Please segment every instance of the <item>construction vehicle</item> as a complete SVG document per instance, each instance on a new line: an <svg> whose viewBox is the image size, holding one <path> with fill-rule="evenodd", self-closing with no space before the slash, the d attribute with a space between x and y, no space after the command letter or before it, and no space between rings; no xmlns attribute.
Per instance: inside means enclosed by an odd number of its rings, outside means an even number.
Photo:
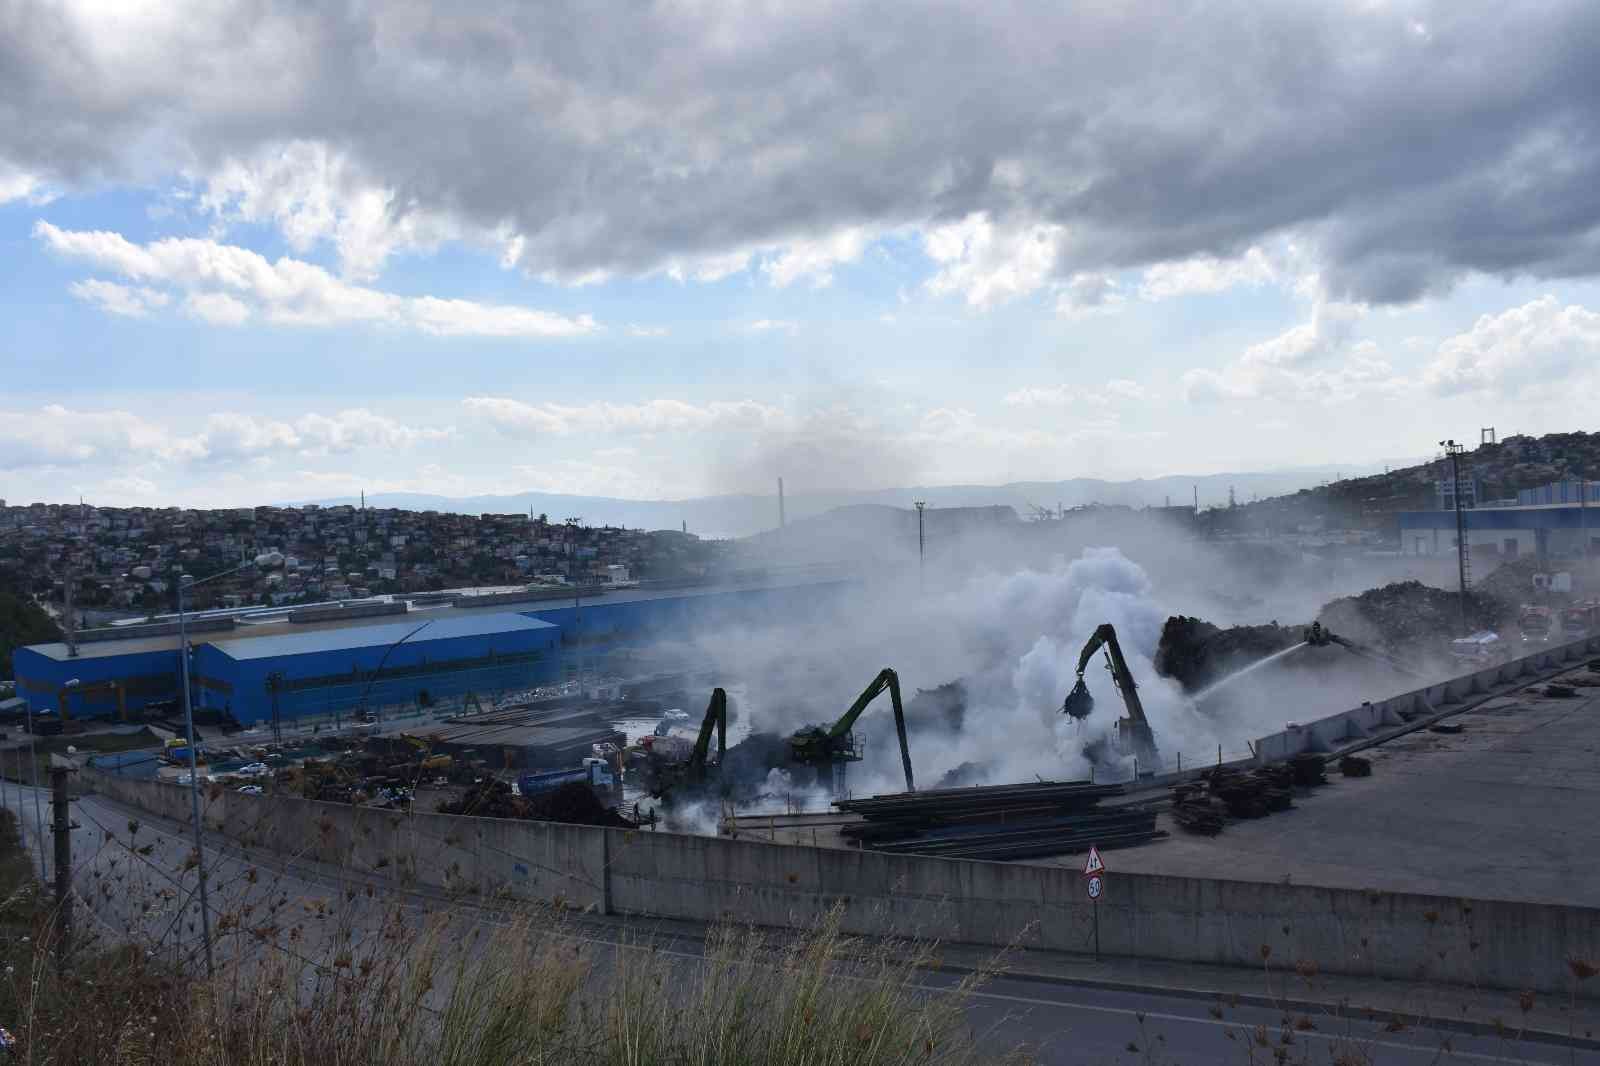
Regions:
<svg viewBox="0 0 1600 1066"><path fill-rule="evenodd" d="M552 791L566 784L575 783L585 784L599 794L608 795L616 788L617 783L609 765L600 757L590 756L584 758L581 766L576 769L525 773L519 775L516 780L518 792L524 797Z"/></svg>
<svg viewBox="0 0 1600 1066"><path fill-rule="evenodd" d="M798 730L788 738L789 751L792 762L815 767L832 767L834 771L834 791L842 792L843 767L851 761L860 761L862 754L852 731L854 724L870 703L887 688L890 695L902 760L907 792L914 791L914 779L908 744L904 713L897 674L891 668L884 668L864 690L852 705L831 727L809 726Z"/></svg>
<svg viewBox="0 0 1600 1066"><path fill-rule="evenodd" d="M1526 605L1521 608L1518 624L1523 642L1531 643L1543 643L1549 641L1554 627L1552 611L1547 605Z"/></svg>
<svg viewBox="0 0 1600 1066"><path fill-rule="evenodd" d="M682 738L660 734L644 737L635 753L634 765L651 794L659 797L677 786L702 783L707 775L711 737L715 730L719 765L726 753L727 697L724 688L718 687L713 690L695 740L686 750Z"/></svg>
<svg viewBox="0 0 1600 1066"><path fill-rule="evenodd" d="M1077 682L1063 702L1062 712L1080 721L1088 717L1095 704L1084 680L1085 669L1097 651L1104 649L1112 679L1123 698L1128 714L1115 723L1117 747L1123 755L1131 755L1153 768L1158 765L1158 753L1152 729L1146 716L1134 681L1112 625L1106 622L1098 626L1080 653L1077 668Z"/></svg>
<svg viewBox="0 0 1600 1066"><path fill-rule="evenodd" d="M1600 602L1590 600L1567 607L1561 613L1561 627L1563 635L1572 638L1579 638L1600 628Z"/></svg>

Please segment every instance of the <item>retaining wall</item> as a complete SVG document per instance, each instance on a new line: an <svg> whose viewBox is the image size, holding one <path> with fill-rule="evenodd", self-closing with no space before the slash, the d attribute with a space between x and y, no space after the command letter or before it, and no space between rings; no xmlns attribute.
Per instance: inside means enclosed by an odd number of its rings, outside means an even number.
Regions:
<svg viewBox="0 0 1600 1066"><path fill-rule="evenodd" d="M1063 867L981 862L545 823L388 812L294 799L222 793L208 803L202 815L206 827L242 843L343 865L403 887L421 885L484 896L500 894L602 912L706 921L724 919L780 927L805 926L839 904L845 931L867 935L917 935L954 942L1084 952L1092 948L1095 913L1076 870ZM1447 982L1565 994L1570 991L1569 956L1600 960L1600 909L1111 872L1098 912L1101 950L1110 955L1257 967L1306 961L1326 973ZM179 822L190 816L187 788L94 775L101 793ZM1600 999L1600 982L1585 982L1584 995Z"/></svg>
<svg viewBox="0 0 1600 1066"><path fill-rule="evenodd" d="M1600 654L1600 636L1592 636L1581 640L1550 646L1511 661L1417 689L1307 723L1302 723L1257 740L1254 745L1256 763L1280 761L1305 752L1327 753L1349 743L1363 740L1406 724L1402 714L1430 713L1449 703L1460 702L1504 684Z"/></svg>

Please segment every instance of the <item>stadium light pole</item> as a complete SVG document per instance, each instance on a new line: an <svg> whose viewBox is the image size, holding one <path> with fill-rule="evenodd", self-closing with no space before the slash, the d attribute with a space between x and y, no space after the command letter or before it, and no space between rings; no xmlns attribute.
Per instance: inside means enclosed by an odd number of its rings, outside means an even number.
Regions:
<svg viewBox="0 0 1600 1066"><path fill-rule="evenodd" d="M1451 463L1452 489L1457 539L1460 619L1463 637L1471 634L1468 622L1465 526L1459 470L1459 455L1465 451L1464 445L1457 444L1452 438L1438 442L1444 448Z"/></svg>
<svg viewBox="0 0 1600 1066"><path fill-rule="evenodd" d="M233 568L197 580L186 574L179 574L177 591L180 642L179 646L181 685L189 763L189 785L204 949L208 979L214 979L215 973L200 810L197 754L190 683L190 653L186 622L186 593L189 588L236 574L247 569L258 568L269 569L282 565L284 556L274 552L262 554Z"/></svg>
<svg viewBox="0 0 1600 1066"><path fill-rule="evenodd" d="M925 501L913 501L917 512L919 557L919 593L925 592L925 577L924 556L925 552L924 519Z"/></svg>

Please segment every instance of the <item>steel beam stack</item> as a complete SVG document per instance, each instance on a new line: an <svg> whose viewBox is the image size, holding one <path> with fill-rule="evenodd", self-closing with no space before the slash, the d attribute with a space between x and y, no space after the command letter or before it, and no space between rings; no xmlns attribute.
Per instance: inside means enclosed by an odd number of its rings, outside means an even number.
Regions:
<svg viewBox="0 0 1600 1066"><path fill-rule="evenodd" d="M1156 836L1154 811L1131 808L1112 811L1096 810L1100 800L1122 794L1121 785L1097 785L1084 782L1064 782L954 789L885 795L836 802L836 808L862 816L864 822L842 828L841 834L863 847L886 852L926 854L958 858L1004 860L1086 851L1091 845L1105 848L1145 843Z"/></svg>

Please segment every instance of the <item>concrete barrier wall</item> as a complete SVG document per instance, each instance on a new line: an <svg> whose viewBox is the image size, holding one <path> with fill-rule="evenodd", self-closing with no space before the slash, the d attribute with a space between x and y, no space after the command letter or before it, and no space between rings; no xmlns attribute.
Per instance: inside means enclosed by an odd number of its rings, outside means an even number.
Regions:
<svg viewBox="0 0 1600 1066"><path fill-rule="evenodd" d="M1503 664L1427 686L1283 730L1259 739L1253 746L1257 763L1281 761L1302 753L1322 753L1401 724L1400 715L1439 710L1444 704L1463 701L1500 685L1600 653L1600 636L1596 636L1541 650Z"/></svg>
<svg viewBox="0 0 1600 1066"><path fill-rule="evenodd" d="M222 793L207 802L204 825L234 841L349 867L402 887L421 885L480 896L501 895L602 912L804 928L838 905L845 931L866 935L917 936L971 944L1085 952L1092 948L1095 913L1076 870L1062 867L966 861L650 832L370 810L301 800ZM1101 950L1112 955L1254 967L1289 967L1306 960L1329 974L1439 981L1564 994L1569 991L1568 957L1600 958L1600 910L1596 909L1111 872L1099 910ZM96 787L109 796L165 817L188 820L187 788L96 775ZM1586 982L1585 996L1600 998L1600 982Z"/></svg>
<svg viewBox="0 0 1600 1066"><path fill-rule="evenodd" d="M405 813L280 797L254 796L214 789L202 799L202 822L206 829L244 845L301 857L388 879L402 887L420 886L478 896L508 895L549 900L580 908L605 909L605 841L597 829L541 822L535 835L526 832L534 823L422 813ZM190 823L191 813L188 787L94 774L94 789L119 801L175 821Z"/></svg>

